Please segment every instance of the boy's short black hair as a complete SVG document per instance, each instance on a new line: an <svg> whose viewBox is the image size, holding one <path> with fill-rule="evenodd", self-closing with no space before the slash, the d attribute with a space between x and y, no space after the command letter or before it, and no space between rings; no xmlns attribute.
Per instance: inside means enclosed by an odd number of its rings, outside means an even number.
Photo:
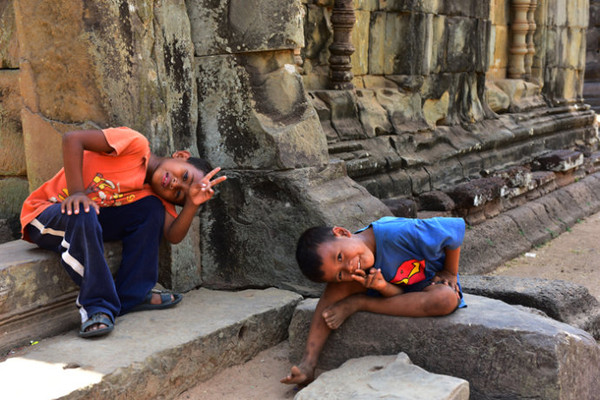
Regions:
<svg viewBox="0 0 600 400"><path fill-rule="evenodd" d="M189 157L186 161L190 164L204 173L205 175L212 171L213 169L210 163L206 160L202 158L194 157Z"/></svg>
<svg viewBox="0 0 600 400"><path fill-rule="evenodd" d="M323 282L322 260L317 251L321 244L335 239L332 227L322 226L316 226L306 230L300 237L297 244L296 253L296 259L303 274L312 281L317 282Z"/></svg>

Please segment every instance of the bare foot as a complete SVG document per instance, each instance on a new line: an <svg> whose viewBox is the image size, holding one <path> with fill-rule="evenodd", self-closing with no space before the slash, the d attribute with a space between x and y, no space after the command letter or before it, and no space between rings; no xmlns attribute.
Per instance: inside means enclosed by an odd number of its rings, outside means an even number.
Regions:
<svg viewBox="0 0 600 400"><path fill-rule="evenodd" d="M306 385L312 381L314 377L314 369L309 368L300 364L300 366L292 366L290 373L284 378L280 380L281 383L288 384L297 384L301 386Z"/></svg>
<svg viewBox="0 0 600 400"><path fill-rule="evenodd" d="M356 311L355 302L353 296L351 296L341 300L334 304L328 307L323 311L322 315L326 323L330 329L335 329L339 328L346 319Z"/></svg>

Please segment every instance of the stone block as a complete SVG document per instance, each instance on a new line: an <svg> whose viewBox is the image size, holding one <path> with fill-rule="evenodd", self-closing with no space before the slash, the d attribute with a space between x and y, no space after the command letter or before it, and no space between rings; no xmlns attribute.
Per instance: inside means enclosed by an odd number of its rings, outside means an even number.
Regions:
<svg viewBox="0 0 600 400"><path fill-rule="evenodd" d="M187 235L179 244L172 244L163 240L160 247L159 272L159 277L158 282L163 286L171 290L178 292L186 292L201 286L201 269L202 261L200 249L200 217L196 215L193 219Z"/></svg>
<svg viewBox="0 0 600 400"><path fill-rule="evenodd" d="M15 11L18 29L21 63L21 89L26 107L51 121L62 121L66 124L80 120L82 125L91 125L95 128L126 125L141 132L149 138L153 152L162 155L170 154L175 149L197 149L195 132L197 122L196 89L193 74L193 46L184 0L178 0L162 4L146 3L144 7L106 2L90 2L78 0L37 2L32 0L15 2Z"/></svg>
<svg viewBox="0 0 600 400"><path fill-rule="evenodd" d="M433 161L431 165L427 165L425 168L430 176L431 184L434 190L448 190L460 182L464 180L462 165L460 163L456 158L452 158L442 159L442 153L448 156L453 153L454 148L444 143L439 143L431 151L432 154L428 158Z"/></svg>
<svg viewBox="0 0 600 400"><path fill-rule="evenodd" d="M439 6L437 0L425 0L421 1L409 0L379 0L379 9L388 12L411 12L426 13L435 14L439 12Z"/></svg>
<svg viewBox="0 0 600 400"><path fill-rule="evenodd" d="M304 34L307 39L303 52L304 58L312 59L321 64L328 64L329 52L328 48L331 44L333 39L333 34L331 25L329 22L329 17L330 11L315 4L308 4L306 7L306 14L304 24Z"/></svg>
<svg viewBox="0 0 600 400"><path fill-rule="evenodd" d="M8 219L0 219L0 244L15 240L18 238L17 232L19 228L11 226L12 225Z"/></svg>
<svg viewBox="0 0 600 400"><path fill-rule="evenodd" d="M355 76L368 74L368 68L369 62L368 58L369 54L369 43L370 15L371 13L367 11L355 10L355 15L356 21L352 29L351 42L355 49L354 53L351 56L351 60L352 72Z"/></svg>
<svg viewBox="0 0 600 400"><path fill-rule="evenodd" d="M509 6L511 1L505 0L492 0L490 6L490 15L489 17L491 22L497 25L506 25L509 23L510 11Z"/></svg>
<svg viewBox="0 0 600 400"><path fill-rule="evenodd" d="M440 5L440 13L452 16L466 17L470 19L480 18L478 19L489 18L490 14L490 2L481 2L473 0L468 1L450 2L442 2Z"/></svg>
<svg viewBox="0 0 600 400"><path fill-rule="evenodd" d="M295 69L292 51L286 52L262 52L233 56L202 57L197 59L197 73L199 92L199 130L204 133L199 144L201 151L213 165L218 165L225 168L272 169L287 169L312 165L324 165L327 160L326 140L321 128L318 117L307 96L300 76ZM231 94L223 97L223 93Z"/></svg>
<svg viewBox="0 0 600 400"><path fill-rule="evenodd" d="M383 199L382 202L389 208L393 215L397 217L412 218L417 218L417 206L415 200L407 198L391 198L389 199Z"/></svg>
<svg viewBox="0 0 600 400"><path fill-rule="evenodd" d="M317 91L313 93L324 102L331 111L331 123L341 140L349 140L362 138L366 138L368 133L363 128L360 123L359 115L358 114L359 110L357 104L357 97L352 91L340 91L329 90L325 91Z"/></svg>
<svg viewBox="0 0 600 400"><path fill-rule="evenodd" d="M19 51L18 40L15 21L15 17L13 5L13 0L2 1L0 5L0 69L15 69L19 67Z"/></svg>
<svg viewBox="0 0 600 400"><path fill-rule="evenodd" d="M475 33L478 32L478 23L476 19L464 18L446 18L446 25L445 29L447 42L445 50L446 54L444 66L444 71L458 73L474 71L477 64L477 51L478 43L481 39L480 35ZM465 2L449 2L446 4L457 4ZM486 52L485 57L488 57Z"/></svg>
<svg viewBox="0 0 600 400"><path fill-rule="evenodd" d="M386 75L395 74L402 74L407 75L424 73L423 69L422 60L426 59L426 48L431 32L428 28L429 26L427 15L417 13L413 14L409 13L381 12L372 12L369 53L369 73L375 75L382 74Z"/></svg>
<svg viewBox="0 0 600 400"><path fill-rule="evenodd" d="M29 186L30 192L36 189L56 174L63 167L62 148L62 134L70 130L74 129L74 127L47 120L43 118L38 114L34 114L27 109L23 109L21 114L23 126L23 135Z"/></svg>
<svg viewBox="0 0 600 400"><path fill-rule="evenodd" d="M0 353L29 342L30 339L39 339L62 332L75 326L80 320L75 304L78 289L59 262L59 257L54 253L40 249L28 242L19 240L0 244L0 253L2 257L0 264L0 332L2 339L0 346ZM121 258L121 243L105 243L105 256L112 272L116 272Z"/></svg>
<svg viewBox="0 0 600 400"><path fill-rule="evenodd" d="M454 201L458 209L459 208L466 208L477 207L495 199L500 198L504 184L504 180L496 177L489 177L477 179L458 185L454 188L447 191L447 193Z"/></svg>
<svg viewBox="0 0 600 400"><path fill-rule="evenodd" d="M426 99L423 105L423 112L424 118L428 125L433 129L440 123L441 123L445 120L449 113L449 92L445 92L439 99Z"/></svg>
<svg viewBox="0 0 600 400"><path fill-rule="evenodd" d="M492 82L486 81L485 101L492 111L499 113L507 111L510 105L511 100L508 94L499 88L496 84Z"/></svg>
<svg viewBox="0 0 600 400"><path fill-rule="evenodd" d="M373 90L360 90L356 90L356 97L360 121L367 137L373 137L388 134L393 131L392 125L388 117L388 113L379 103L376 98Z"/></svg>
<svg viewBox="0 0 600 400"><path fill-rule="evenodd" d="M583 165L584 157L582 152L570 150L555 150L540 156L535 159L534 165L538 170L555 171L553 172L571 170L579 167Z"/></svg>
<svg viewBox="0 0 600 400"><path fill-rule="evenodd" d="M516 223L519 234L523 236L531 245L531 247L538 246L552 239L554 231L558 228L554 222L549 219L542 204L535 202L528 202L519 207L507 211L505 215L509 217Z"/></svg>
<svg viewBox="0 0 600 400"><path fill-rule="evenodd" d="M419 210L436 211L450 211L454 209L455 205L454 201L445 193L441 191L432 191L430 192L422 193L418 198Z"/></svg>
<svg viewBox="0 0 600 400"><path fill-rule="evenodd" d="M483 274L491 271L499 265L527 251L531 248L531 243L520 232L519 227L513 219L503 214L474 226L469 225L464 237L461 253L460 273L471 274Z"/></svg>
<svg viewBox="0 0 600 400"><path fill-rule="evenodd" d="M19 70L0 70L0 175L11 176L25 175L25 154L23 140L21 118L21 111L22 101L19 88Z"/></svg>
<svg viewBox="0 0 600 400"><path fill-rule="evenodd" d="M562 190L558 190L551 196L543 196L536 200L544 206L549 218L555 221L558 230L553 232L554 236L553 237L565 231L566 229L574 224L581 214L581 210L577 204L573 204L573 198Z"/></svg>
<svg viewBox="0 0 600 400"><path fill-rule="evenodd" d="M296 240L304 230L315 225L339 225L355 231L382 216L391 214L387 207L346 175L343 162L338 161L323 168L307 168L284 171L265 172L261 171L227 171L228 180L219 185L218 194L206 204L206 209L201 216L202 258L202 286L223 289L234 289L246 287L270 287L274 285L301 293L314 293L322 290L322 286L308 281L301 273L294 258Z"/></svg>
<svg viewBox="0 0 600 400"><path fill-rule="evenodd" d="M397 90L387 89L379 89L375 91L377 100L382 107L386 110L395 132L400 133L407 130L412 131L428 127L423 117L421 103L421 98L418 93L408 92L402 92Z"/></svg>
<svg viewBox="0 0 600 400"><path fill-rule="evenodd" d="M524 166L515 166L494 172L493 175L502 179L503 179L507 187L510 188L529 187L532 183L532 175L530 169Z"/></svg>
<svg viewBox="0 0 600 400"><path fill-rule="evenodd" d="M396 356L370 356L348 360L337 369L323 373L315 381L304 388L293 398L297 400L338 400L351 399L430 400L469 400L469 383L465 380L445 375L433 374L413 364L404 352Z"/></svg>
<svg viewBox="0 0 600 400"><path fill-rule="evenodd" d="M196 56L205 56L300 48L304 47L303 24L304 7L298 2L275 2L268 0L231 0L216 2L209 0L194 0L186 2Z"/></svg>
<svg viewBox="0 0 600 400"><path fill-rule="evenodd" d="M22 70L22 86L34 85L22 91L26 105L33 110L39 109L49 119L63 121L84 121L88 119L99 121L106 121L107 117L100 101L102 97L93 77L94 66L91 58L88 54L90 42L84 39L83 25L81 20L84 6L82 1L72 0L64 2L58 1L48 1L41 4L35 1L15 1L16 24L19 34L20 55L30 67ZM35 25L38 29L29 29ZM70 71L79 71L82 73L74 73Z"/></svg>
<svg viewBox="0 0 600 400"><path fill-rule="evenodd" d="M4 219L7 218L13 218L18 220L23 202L29 194L29 188L27 180L23 178L13 177L7 178L0 178L0 218Z"/></svg>
<svg viewBox="0 0 600 400"><path fill-rule="evenodd" d="M600 341L600 303L595 297L591 295L586 287L565 281L532 278L497 276L461 275L460 280L463 292L500 300L510 304L515 304L539 310L548 316L558 321L566 323L586 331L596 339Z"/></svg>
<svg viewBox="0 0 600 400"><path fill-rule="evenodd" d="M433 373L451 375L469 381L472 399L508 398L579 399L592 399L600 388L597 365L600 361L600 348L591 335L579 329L549 318L523 311L500 301L465 293L465 300L468 306L444 317L414 318L396 317L363 312L357 313L348 318L340 328L332 332L321 354L318 367L325 369L336 368L347 360L368 355L389 355L405 352L415 364ZM289 339L292 362L298 362L303 353L309 324L316 305L316 298L303 302L298 306L290 324Z"/></svg>
<svg viewBox="0 0 600 400"><path fill-rule="evenodd" d="M587 28L590 19L590 15L589 8L591 1L587 0L578 0L574 1L567 1L566 6L566 12L567 22L568 26L572 27L583 28Z"/></svg>
<svg viewBox="0 0 600 400"><path fill-rule="evenodd" d="M320 124L322 128L327 141L327 143L331 143L338 142L340 138L335 130L332 125L331 120L331 111L329 107L313 92L309 92L309 98L312 105L317 113L319 120Z"/></svg>

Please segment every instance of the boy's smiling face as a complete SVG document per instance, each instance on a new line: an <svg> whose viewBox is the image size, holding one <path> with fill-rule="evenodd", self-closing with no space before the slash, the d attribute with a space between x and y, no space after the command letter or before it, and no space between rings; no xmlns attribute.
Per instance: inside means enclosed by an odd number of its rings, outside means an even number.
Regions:
<svg viewBox="0 0 600 400"><path fill-rule="evenodd" d="M169 158L165 159L161 162L153 173L150 184L154 192L163 199L171 203L183 206L190 187L193 183L199 183L204 177L204 172L198 169L194 166L186 161L188 157L174 155L174 158Z"/></svg>
<svg viewBox="0 0 600 400"><path fill-rule="evenodd" d="M375 259L374 253L366 244L363 240L356 235L352 235L349 231L344 228L334 226L333 231L335 239L321 243L317 249L317 252L321 258L321 271L324 273L322 278L324 282L348 282L353 281L352 275L357 274L357 270L361 270L366 271L374 265Z"/></svg>

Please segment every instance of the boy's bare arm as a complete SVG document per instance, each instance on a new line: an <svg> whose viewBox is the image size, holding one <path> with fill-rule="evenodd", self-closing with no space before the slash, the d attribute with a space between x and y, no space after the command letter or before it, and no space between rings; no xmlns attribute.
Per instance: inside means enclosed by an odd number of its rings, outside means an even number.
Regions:
<svg viewBox="0 0 600 400"><path fill-rule="evenodd" d="M79 214L81 204L85 212L89 212L90 206L98 213L99 211L99 206L85 195L85 188L83 180L83 154L84 150L92 151L100 153L109 153L114 150L108 143L102 130L84 130L82 131L74 131L68 132L63 135L62 147L63 151L63 163L69 196L61 203L61 212L69 214L73 213Z"/></svg>
<svg viewBox="0 0 600 400"><path fill-rule="evenodd" d="M457 278L459 266L460 252L461 247L454 249L450 249L446 248L445 251L446 256L444 265L444 269L436 274L436 276L431 280L434 282L441 282L446 283L450 286L455 290L458 290L457 282Z"/></svg>
<svg viewBox="0 0 600 400"><path fill-rule="evenodd" d="M186 199L182 210L176 218L167 213L165 218L164 233L165 239L171 243L179 243L186 236L193 219L200 205L209 200L214 194L213 187L219 183L225 181L227 176L221 176L215 179L211 180L215 174L219 172L221 168L216 168L210 172L199 182L192 185L186 195Z"/></svg>
<svg viewBox="0 0 600 400"><path fill-rule="evenodd" d="M325 309L343 299L357 293L366 291L362 285L352 282L344 282L342 283L328 283L317 305L312 318L306 345L302 360L298 366L293 366L290 372L285 378L281 379L281 383L302 385L309 383L314 377L314 370L317 364L319 356L331 330L327 325L322 315Z"/></svg>

